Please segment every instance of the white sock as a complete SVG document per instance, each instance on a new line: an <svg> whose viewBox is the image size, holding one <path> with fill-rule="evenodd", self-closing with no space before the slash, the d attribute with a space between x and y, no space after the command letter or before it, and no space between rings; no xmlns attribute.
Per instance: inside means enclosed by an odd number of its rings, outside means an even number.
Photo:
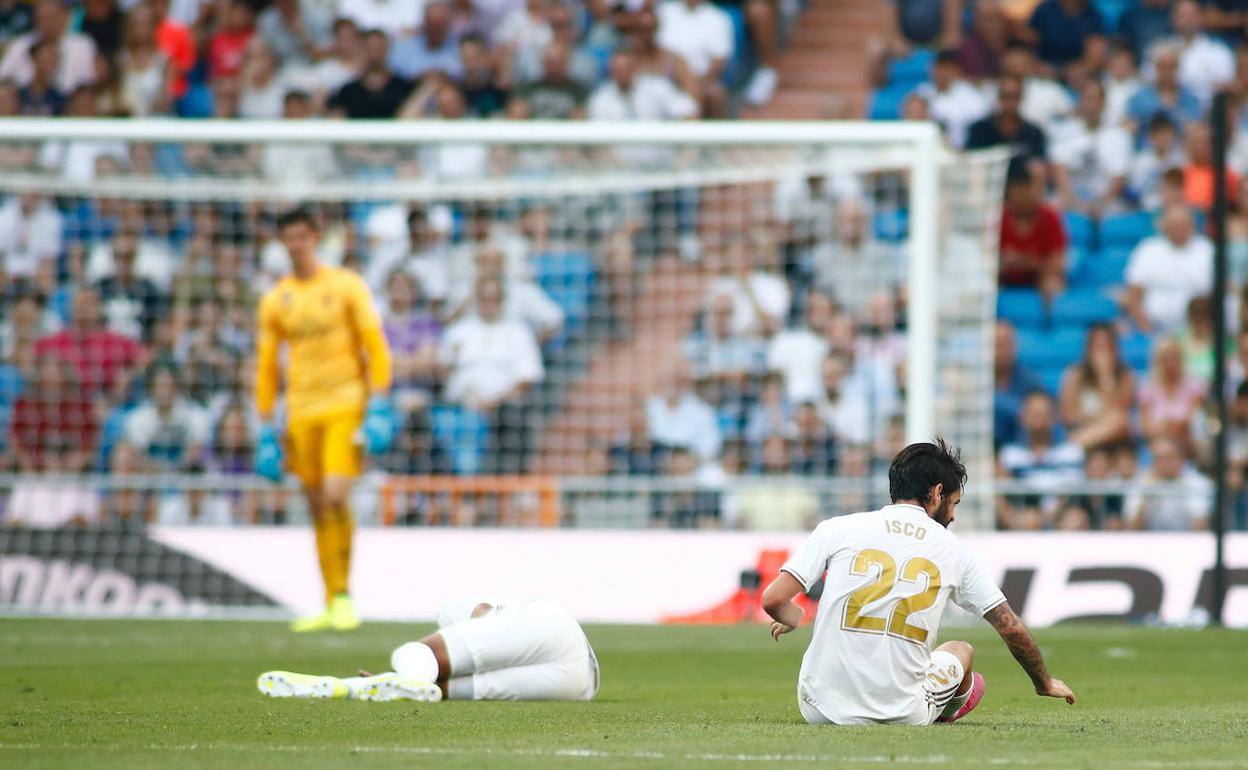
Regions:
<svg viewBox="0 0 1248 770"><path fill-rule="evenodd" d="M943 710L941 716L947 718L955 716L968 701L973 690L973 686L965 692L950 699Z"/></svg>
<svg viewBox="0 0 1248 770"><path fill-rule="evenodd" d="M393 671L401 677L423 683L433 683L437 681L439 670L437 659L430 647L422 643L416 642L410 642L399 647L392 654L391 662Z"/></svg>

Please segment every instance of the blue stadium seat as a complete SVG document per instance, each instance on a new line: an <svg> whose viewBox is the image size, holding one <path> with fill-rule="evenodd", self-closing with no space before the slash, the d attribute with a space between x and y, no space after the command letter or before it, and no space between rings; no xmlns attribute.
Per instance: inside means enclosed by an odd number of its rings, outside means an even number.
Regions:
<svg viewBox="0 0 1248 770"><path fill-rule="evenodd" d="M1035 372L1037 376L1043 384L1046 391L1051 395L1056 396L1060 389L1061 379L1067 369L1061 365L1056 367L1048 367L1042 368Z"/></svg>
<svg viewBox="0 0 1248 770"><path fill-rule="evenodd" d="M1061 370L1082 356L1085 332L1081 329L1065 328L1050 332L1027 330L1020 330L1017 337L1019 358L1025 366L1037 372L1045 370Z"/></svg>
<svg viewBox="0 0 1248 770"><path fill-rule="evenodd" d="M1095 0L1093 4L1101 16L1104 23L1105 33L1111 35L1116 31L1121 17L1130 6L1134 4L1131 0Z"/></svg>
<svg viewBox="0 0 1248 770"><path fill-rule="evenodd" d="M454 405L437 405L431 408L431 416L434 439L450 459L452 470L459 475L471 475L481 472L488 441L488 422L484 416L466 408Z"/></svg>
<svg viewBox="0 0 1248 770"><path fill-rule="evenodd" d="M1126 267L1129 260L1129 253L1121 250L1113 250L1097 254L1090 255L1083 260L1071 282L1072 287L1083 289L1101 289L1107 287L1123 285Z"/></svg>
<svg viewBox="0 0 1248 770"><path fill-rule="evenodd" d="M747 27L744 12L741 6L720 4L716 6L730 17L733 33L733 52L724 69L721 79L725 86L731 89L743 81L747 73L747 65L749 50L749 43Z"/></svg>
<svg viewBox="0 0 1248 770"><path fill-rule="evenodd" d="M589 313L589 305L595 278L593 262L588 254L581 252L568 252L557 254L542 254L534 256L532 263L537 283L566 314L565 328L569 333L581 329Z"/></svg>
<svg viewBox="0 0 1248 770"><path fill-rule="evenodd" d="M1108 216L1101 221L1100 228L1100 243L1102 248L1132 248L1142 239L1154 234L1153 214L1145 212L1135 212L1127 214Z"/></svg>
<svg viewBox="0 0 1248 770"><path fill-rule="evenodd" d="M1052 306L1052 319L1055 326L1086 326L1095 322L1105 322L1114 320L1119 314L1118 304L1102 292L1094 289L1073 289L1057 297Z"/></svg>
<svg viewBox="0 0 1248 770"><path fill-rule="evenodd" d="M1140 333L1132 333L1121 337L1119 342L1120 350L1123 359L1135 372L1143 372L1147 370L1150 362L1152 341L1148 336Z"/></svg>
<svg viewBox="0 0 1248 770"><path fill-rule="evenodd" d="M1094 221L1086 215L1076 212L1063 212L1063 218L1071 246L1086 250L1095 248L1096 230Z"/></svg>
<svg viewBox="0 0 1248 770"><path fill-rule="evenodd" d="M178 116L184 118L211 118L214 111L214 96L211 88L203 83L190 86L184 96L179 99L175 106Z"/></svg>
<svg viewBox="0 0 1248 770"><path fill-rule="evenodd" d="M904 240L908 235L908 210L903 208L884 208L876 211L873 218L874 235L879 240L891 243L896 243Z"/></svg>
<svg viewBox="0 0 1248 770"><path fill-rule="evenodd" d="M901 107L905 98L913 88L913 84L900 84L887 86L877 90L873 93L868 115L870 120L896 120L900 118Z"/></svg>
<svg viewBox="0 0 1248 770"><path fill-rule="evenodd" d="M934 53L928 49L917 49L908 56L891 61L888 66L888 86L906 86L908 90L929 80L931 69L934 59Z"/></svg>
<svg viewBox="0 0 1248 770"><path fill-rule="evenodd" d="M1031 289L1007 289L999 291L997 302L997 318L1008 321L1020 329L1040 329L1048 324L1048 312L1038 291Z"/></svg>

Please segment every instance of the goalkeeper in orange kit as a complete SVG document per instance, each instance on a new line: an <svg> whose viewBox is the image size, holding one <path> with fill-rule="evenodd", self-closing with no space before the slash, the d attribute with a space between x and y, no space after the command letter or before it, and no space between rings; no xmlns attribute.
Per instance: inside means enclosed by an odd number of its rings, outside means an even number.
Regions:
<svg viewBox="0 0 1248 770"><path fill-rule="evenodd" d="M314 527L317 552L326 591L326 610L315 616L294 621L294 631L351 630L360 626L348 589L354 524L348 501L349 492L360 470L362 447L372 454L388 451L395 432L395 418L388 396L391 380L391 361L378 312L365 282L354 272L320 263L316 254L318 234L314 220L306 210L298 209L282 214L277 221L278 234L290 257L292 272L264 295L259 304L256 399L262 426L257 444L256 473L276 481L281 479L284 462L302 483ZM273 419L279 387L279 347L286 346L285 384L287 417L283 442Z"/></svg>

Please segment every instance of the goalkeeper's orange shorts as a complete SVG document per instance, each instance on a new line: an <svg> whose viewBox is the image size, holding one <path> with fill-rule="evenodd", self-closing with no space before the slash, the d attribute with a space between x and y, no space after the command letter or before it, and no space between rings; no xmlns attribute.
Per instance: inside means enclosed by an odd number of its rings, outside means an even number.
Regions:
<svg viewBox="0 0 1248 770"><path fill-rule="evenodd" d="M317 487L329 476L354 478L359 475L361 468L361 447L357 439L363 418L363 411L356 407L315 417L288 420L286 445L289 468L305 486Z"/></svg>

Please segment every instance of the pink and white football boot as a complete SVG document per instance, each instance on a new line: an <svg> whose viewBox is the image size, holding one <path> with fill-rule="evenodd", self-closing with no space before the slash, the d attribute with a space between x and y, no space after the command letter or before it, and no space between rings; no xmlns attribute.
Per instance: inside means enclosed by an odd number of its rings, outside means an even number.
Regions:
<svg viewBox="0 0 1248 770"><path fill-rule="evenodd" d="M951 717L939 717L936 721L940 723L951 723L957 721L973 711L983 698L986 687L986 679L978 672L972 672L972 685L969 696L965 704Z"/></svg>

